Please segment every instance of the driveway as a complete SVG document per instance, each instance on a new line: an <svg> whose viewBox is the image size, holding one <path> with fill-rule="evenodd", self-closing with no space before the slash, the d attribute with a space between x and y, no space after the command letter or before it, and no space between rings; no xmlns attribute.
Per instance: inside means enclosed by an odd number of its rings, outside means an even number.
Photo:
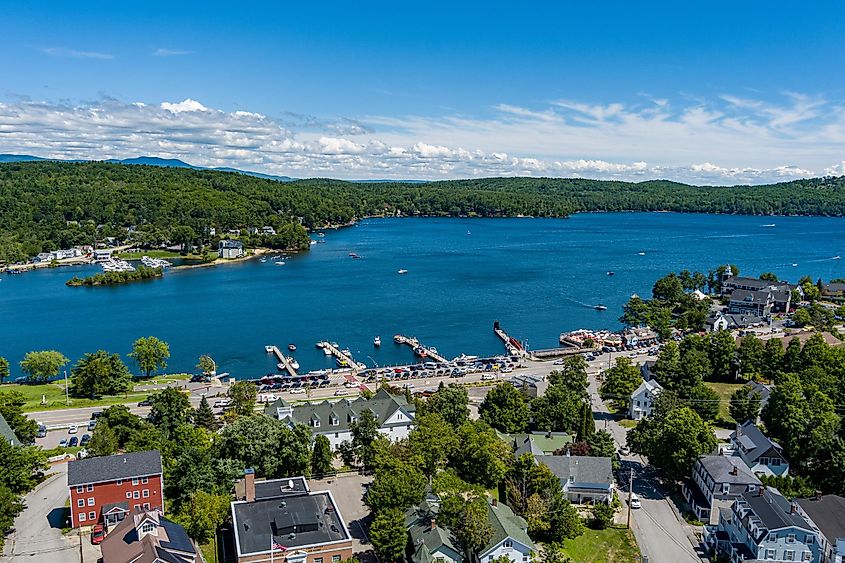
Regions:
<svg viewBox="0 0 845 563"><path fill-rule="evenodd" d="M330 491L353 539L353 552L360 563L372 563L377 561L367 535L370 521L370 512L363 499L367 488L372 481L372 476L363 476L356 473L350 473L319 480L309 478L309 486L312 491Z"/></svg>
<svg viewBox="0 0 845 563"><path fill-rule="evenodd" d="M3 560L15 563L56 563L61 562L76 563L80 561L79 537L74 534L63 535L61 529L65 524L68 512L64 505L68 496L66 475L67 465L63 463L57 465L50 469L53 474L25 497L26 508L15 521L15 531L7 538L3 553ZM86 561L95 561L86 557Z"/></svg>

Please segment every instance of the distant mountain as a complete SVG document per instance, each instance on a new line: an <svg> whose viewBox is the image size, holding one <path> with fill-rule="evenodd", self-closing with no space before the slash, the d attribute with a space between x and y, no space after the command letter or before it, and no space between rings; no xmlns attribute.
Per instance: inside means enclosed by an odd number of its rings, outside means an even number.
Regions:
<svg viewBox="0 0 845 563"><path fill-rule="evenodd" d="M208 170L237 173L260 178L273 180L284 182L292 181L297 179L287 176L280 176L272 175L226 167L209 168L192 165L178 159L166 159L157 157L143 156L124 159L109 159L102 162L113 164L134 165L143 165L163 167L185 168L197 170ZM49 159L30 155L0 154L0 163L26 162L51 160L65 162L85 162L80 160Z"/></svg>

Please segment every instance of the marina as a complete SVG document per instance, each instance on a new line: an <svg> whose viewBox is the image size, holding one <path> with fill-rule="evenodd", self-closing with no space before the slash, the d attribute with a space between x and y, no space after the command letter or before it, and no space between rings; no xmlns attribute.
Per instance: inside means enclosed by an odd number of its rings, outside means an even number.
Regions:
<svg viewBox="0 0 845 563"><path fill-rule="evenodd" d="M291 361L292 358L286 357L276 345L269 345L264 347L266 351L274 355L278 361L277 367L291 376L294 377L298 376L297 371L299 366L297 362L296 368Z"/></svg>
<svg viewBox="0 0 845 563"><path fill-rule="evenodd" d="M334 356L339 367L346 368L351 368L353 372L363 370L368 367L364 364L355 361L348 349L342 349L334 342L321 341L316 344L316 346L324 351L324 354Z"/></svg>
<svg viewBox="0 0 845 563"><path fill-rule="evenodd" d="M447 359L438 353L437 349L432 347L427 347L421 344L417 338L397 334L393 338L394 343L401 345L407 345L411 347L415 355L416 356L424 359L429 358L435 361L435 362L443 364L448 363Z"/></svg>
<svg viewBox="0 0 845 563"><path fill-rule="evenodd" d="M516 356L523 356L527 354L522 343L518 340L508 335L501 327L499 321L495 321L493 327L494 332L504 344L509 355Z"/></svg>

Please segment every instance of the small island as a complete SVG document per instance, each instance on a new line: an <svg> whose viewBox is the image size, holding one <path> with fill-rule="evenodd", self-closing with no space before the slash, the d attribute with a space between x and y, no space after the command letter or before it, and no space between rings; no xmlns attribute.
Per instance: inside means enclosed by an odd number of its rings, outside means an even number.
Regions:
<svg viewBox="0 0 845 563"><path fill-rule="evenodd" d="M99 273L82 278L75 276L66 282L67 286L75 287L82 286L93 286L116 285L157 278L163 277L163 267L155 267L139 266L131 271L115 271Z"/></svg>

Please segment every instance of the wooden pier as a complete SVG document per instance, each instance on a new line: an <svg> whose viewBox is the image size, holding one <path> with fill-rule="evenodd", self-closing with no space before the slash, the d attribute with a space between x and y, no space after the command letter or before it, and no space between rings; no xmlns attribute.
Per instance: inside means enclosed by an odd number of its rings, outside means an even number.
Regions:
<svg viewBox="0 0 845 563"><path fill-rule="evenodd" d="M297 372L290 364L288 359L276 345L270 346L270 351L279 361L279 363L283 365L285 370L292 376L298 376Z"/></svg>
<svg viewBox="0 0 845 563"><path fill-rule="evenodd" d="M495 321L493 329L495 334L502 340L509 355L514 356L525 356L526 352L522 344L517 339L510 336L502 329L498 321Z"/></svg>
<svg viewBox="0 0 845 563"><path fill-rule="evenodd" d="M530 354L531 357L537 359L553 358L558 357L574 355L590 351L572 347L564 347L560 348L554 348L548 349L532 350Z"/></svg>
<svg viewBox="0 0 845 563"><path fill-rule="evenodd" d="M393 337L394 342L398 344L404 344L409 346L413 349L419 348L426 354L421 357L429 358L441 364L447 364L448 360L437 352L432 350L432 349L421 344L417 338L413 337L409 337L399 334L398 334Z"/></svg>
<svg viewBox="0 0 845 563"><path fill-rule="evenodd" d="M341 367L346 367L350 368L355 372L367 369L365 364L355 361L351 354L347 354L342 351L339 346L335 346L331 343L326 341L317 342L317 346L322 349L328 349L331 353L339 362L338 362Z"/></svg>

